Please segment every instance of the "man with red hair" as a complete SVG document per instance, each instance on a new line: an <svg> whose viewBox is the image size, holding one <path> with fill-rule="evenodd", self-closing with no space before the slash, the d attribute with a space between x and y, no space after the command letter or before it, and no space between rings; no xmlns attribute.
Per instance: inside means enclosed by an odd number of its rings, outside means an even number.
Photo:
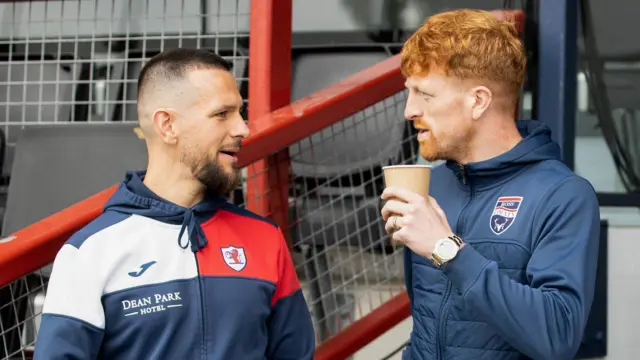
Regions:
<svg viewBox="0 0 640 360"><path fill-rule="evenodd" d="M559 146L551 140L550 130L540 121L516 121L514 115L525 72L526 56L514 25L483 11L457 10L432 16L405 44L402 51L402 68L409 92L404 116L419 130L418 140L422 157L429 161L446 160L446 164L433 168L429 199L400 188L386 188L382 196L387 202L382 211L386 229L394 240L405 245L405 276L414 322L409 345L403 355L403 359L573 359L580 344L593 298L599 234L599 206L592 186L561 163Z"/></svg>

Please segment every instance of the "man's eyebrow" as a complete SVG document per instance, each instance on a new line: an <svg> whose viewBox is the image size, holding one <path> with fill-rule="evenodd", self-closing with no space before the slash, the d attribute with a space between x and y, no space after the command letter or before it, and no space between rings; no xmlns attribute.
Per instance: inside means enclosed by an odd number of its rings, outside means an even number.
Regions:
<svg viewBox="0 0 640 360"><path fill-rule="evenodd" d="M411 90L420 90L417 84L413 83L409 83L407 80L404 84L405 88Z"/></svg>
<svg viewBox="0 0 640 360"><path fill-rule="evenodd" d="M415 85L409 85L406 81L405 84L405 88L419 92L429 96L434 96L433 94L420 88L419 86Z"/></svg>
<svg viewBox="0 0 640 360"><path fill-rule="evenodd" d="M426 91L422 89L416 87L416 90L421 93L425 95L432 96L433 98L434 94L433 93Z"/></svg>

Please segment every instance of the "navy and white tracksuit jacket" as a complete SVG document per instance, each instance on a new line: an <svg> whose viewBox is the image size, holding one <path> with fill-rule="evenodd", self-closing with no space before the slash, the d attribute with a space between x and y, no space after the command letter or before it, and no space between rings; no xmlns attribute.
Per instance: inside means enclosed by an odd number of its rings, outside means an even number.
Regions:
<svg viewBox="0 0 640 360"><path fill-rule="evenodd" d="M35 348L35 359L147 359L192 360L312 359L315 345L312 321L283 235L274 223L228 203L223 198L211 197L189 209L165 201L150 191L142 182L143 173L130 172L98 218L70 238L57 254L47 291L42 320Z"/></svg>
<svg viewBox="0 0 640 360"><path fill-rule="evenodd" d="M405 276L414 323L409 345L402 356L406 360L512 360L519 359L556 360L573 359L579 347L593 298L600 226L599 208L594 189L585 179L577 176L560 161L559 146L551 140L549 128L537 121L518 121L518 127L524 139L510 151L492 159L463 166L452 162L433 168L430 192L444 211L452 230L467 243L454 259L440 270L424 258L405 248Z"/></svg>

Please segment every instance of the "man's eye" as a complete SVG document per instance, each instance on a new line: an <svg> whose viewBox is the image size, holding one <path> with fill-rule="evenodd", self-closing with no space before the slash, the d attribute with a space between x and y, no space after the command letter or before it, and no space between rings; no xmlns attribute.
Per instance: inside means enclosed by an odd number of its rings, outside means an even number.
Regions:
<svg viewBox="0 0 640 360"><path fill-rule="evenodd" d="M226 117L228 113L228 111L224 111L222 112L217 113L213 116L221 118L226 118Z"/></svg>

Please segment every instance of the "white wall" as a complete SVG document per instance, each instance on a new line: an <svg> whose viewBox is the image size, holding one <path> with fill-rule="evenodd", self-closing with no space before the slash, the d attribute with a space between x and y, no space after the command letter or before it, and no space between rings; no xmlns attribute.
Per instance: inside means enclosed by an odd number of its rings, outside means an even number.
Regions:
<svg viewBox="0 0 640 360"><path fill-rule="evenodd" d="M640 268L638 264L637 255L640 251L640 230L636 227L616 227L609 230L609 254L608 259L609 263L608 288L608 332L607 336L608 356L602 359L611 360L627 360L640 358L640 314L637 310L640 303Z"/></svg>

